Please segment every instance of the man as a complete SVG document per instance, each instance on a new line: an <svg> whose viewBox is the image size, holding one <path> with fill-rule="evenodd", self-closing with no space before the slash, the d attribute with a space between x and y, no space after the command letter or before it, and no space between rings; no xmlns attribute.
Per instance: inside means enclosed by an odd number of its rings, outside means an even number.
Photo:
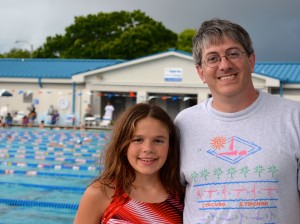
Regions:
<svg viewBox="0 0 300 224"><path fill-rule="evenodd" d="M109 101L105 107L105 113L103 117L103 119L109 120L111 121L113 117L113 114L114 110L115 110L113 105L112 105Z"/></svg>
<svg viewBox="0 0 300 224"><path fill-rule="evenodd" d="M245 224L293 224L300 223L300 200L299 196L300 186L300 103L265 93L254 88L251 75L254 70L255 60L255 55L249 35L242 27L229 21L216 19L204 22L193 39L193 55L198 73L202 81L207 84L213 97L183 111L176 117L175 122L181 132L181 173L183 181L186 185L186 192L184 214L184 223Z"/></svg>

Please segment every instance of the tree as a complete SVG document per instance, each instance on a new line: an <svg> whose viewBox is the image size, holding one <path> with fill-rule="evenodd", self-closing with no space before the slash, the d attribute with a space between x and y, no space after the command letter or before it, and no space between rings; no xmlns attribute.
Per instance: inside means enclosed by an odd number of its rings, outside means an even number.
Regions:
<svg viewBox="0 0 300 224"><path fill-rule="evenodd" d="M14 48L12 49L8 52L3 54L4 55L0 55L0 58L30 58L31 56L31 55L30 51L26 50L18 49Z"/></svg>
<svg viewBox="0 0 300 224"><path fill-rule="evenodd" d="M65 29L65 35L56 35L53 37L47 37L46 42L34 52L34 57L45 58L76 58L107 59L132 59L167 50L176 46L177 38L177 34L165 28L162 23L158 22L147 16L139 10L131 12L124 11L108 13L100 13L93 15L75 17L75 22Z"/></svg>
<svg viewBox="0 0 300 224"><path fill-rule="evenodd" d="M178 36L177 46L176 46L178 50L186 51L187 52L192 53L192 39L195 34L196 34L196 30L192 29L186 29L182 31Z"/></svg>

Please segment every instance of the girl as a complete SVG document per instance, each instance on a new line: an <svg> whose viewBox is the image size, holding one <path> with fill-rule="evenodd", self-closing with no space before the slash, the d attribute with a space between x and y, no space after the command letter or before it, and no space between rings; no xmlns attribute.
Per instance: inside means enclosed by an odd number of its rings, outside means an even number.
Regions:
<svg viewBox="0 0 300 224"><path fill-rule="evenodd" d="M86 224L91 223L137 223L141 224L146 223L182 223L182 218L183 206L182 202L183 194L183 189L179 179L179 143L177 130L169 116L163 109L156 105L147 103L139 103L128 109L120 115L114 126L110 142L107 148L104 161L104 169L102 173L86 190L81 200L74 222L76 224L82 223Z"/></svg>

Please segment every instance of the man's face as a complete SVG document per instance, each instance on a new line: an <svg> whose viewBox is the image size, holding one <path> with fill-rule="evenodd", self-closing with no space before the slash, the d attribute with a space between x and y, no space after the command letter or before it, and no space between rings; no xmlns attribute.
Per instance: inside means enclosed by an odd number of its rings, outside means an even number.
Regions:
<svg viewBox="0 0 300 224"><path fill-rule="evenodd" d="M202 52L202 66L198 65L196 66L198 73L200 77L203 82L208 84L213 97L230 97L234 96L238 94L242 91L247 91L253 88L251 74L254 70L255 61L255 57L254 53L248 56L241 44L238 43L228 38L224 38L219 44L215 45L210 45L204 48ZM209 61L214 60L221 57L220 61L213 66L215 67L209 67ZM235 53L236 52L240 53L239 57L231 60L228 56L231 56L231 52ZM227 55L227 57L223 57Z"/></svg>

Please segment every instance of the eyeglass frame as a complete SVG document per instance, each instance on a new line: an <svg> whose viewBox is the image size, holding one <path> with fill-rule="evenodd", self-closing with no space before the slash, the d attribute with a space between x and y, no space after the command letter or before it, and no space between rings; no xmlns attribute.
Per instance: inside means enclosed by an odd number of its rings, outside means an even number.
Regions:
<svg viewBox="0 0 300 224"><path fill-rule="evenodd" d="M246 51L242 51L238 49L231 49L226 52L226 55L221 56L216 54L218 56L218 60L215 62L216 64L212 66L207 63L207 61L201 61L201 64L206 63L204 64L210 68L214 68L218 66L224 56L227 60L228 61L232 62L235 61L239 61L237 60L241 59L241 58L244 53L248 53ZM232 51L236 51L239 52L240 56L239 54L239 57L233 59L229 59L231 58L227 55Z"/></svg>

